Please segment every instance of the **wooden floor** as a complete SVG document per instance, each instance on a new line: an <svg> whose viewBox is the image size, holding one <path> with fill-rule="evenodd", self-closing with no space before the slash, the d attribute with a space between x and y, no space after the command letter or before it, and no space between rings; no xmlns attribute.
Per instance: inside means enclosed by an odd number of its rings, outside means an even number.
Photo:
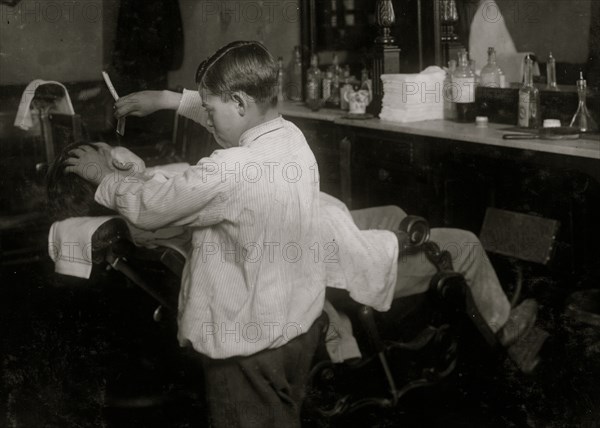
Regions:
<svg viewBox="0 0 600 428"><path fill-rule="evenodd" d="M157 324L152 321L153 302L113 272L95 272L97 281L82 281L55 276L47 261L34 265L2 270L0 284L0 427L171 427L175 428L207 426L202 390L202 374L195 359L178 348L172 323ZM551 307L542 305L540 321L553 334L539 373L529 377L519 374L508 360L491 358L479 349L467 349L465 362L444 385L411 393L393 410L367 408L348 418L325 423L314 419L304 420L304 426L415 427L554 427L575 426L594 427L600 417L600 349L590 346L600 335L597 330L573 323ZM357 379L356 384L362 387L370 379Z"/></svg>

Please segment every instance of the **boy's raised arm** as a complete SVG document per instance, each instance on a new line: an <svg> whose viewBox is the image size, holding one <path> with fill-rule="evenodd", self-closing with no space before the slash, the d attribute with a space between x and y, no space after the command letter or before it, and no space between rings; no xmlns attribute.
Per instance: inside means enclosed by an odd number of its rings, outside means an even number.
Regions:
<svg viewBox="0 0 600 428"><path fill-rule="evenodd" d="M132 93L123 97L116 101L114 105L115 109L114 116L118 119L128 116L134 116L141 117L146 116L160 110L176 110L177 113L206 127L207 116L202 104L202 100L198 91L192 91L184 89L183 93L174 92L166 90L160 91L144 91Z"/></svg>

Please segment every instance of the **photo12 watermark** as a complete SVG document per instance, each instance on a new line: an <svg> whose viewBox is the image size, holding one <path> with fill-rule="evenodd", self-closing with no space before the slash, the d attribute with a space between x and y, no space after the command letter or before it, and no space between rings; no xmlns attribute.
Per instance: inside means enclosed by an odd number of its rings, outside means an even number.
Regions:
<svg viewBox="0 0 600 428"><path fill-rule="evenodd" d="M103 14L103 2L99 0L67 1L63 1L23 0L12 7L0 7L2 23L20 25L37 23L66 24L79 22L90 23L95 23L102 22Z"/></svg>
<svg viewBox="0 0 600 428"><path fill-rule="evenodd" d="M219 19L224 23L247 24L258 23L273 23L277 22L292 23L296 23L300 22L300 2L292 0L276 1L253 1L239 0L237 1L225 0L223 1L204 1L200 3L201 10L200 21L203 23Z"/></svg>

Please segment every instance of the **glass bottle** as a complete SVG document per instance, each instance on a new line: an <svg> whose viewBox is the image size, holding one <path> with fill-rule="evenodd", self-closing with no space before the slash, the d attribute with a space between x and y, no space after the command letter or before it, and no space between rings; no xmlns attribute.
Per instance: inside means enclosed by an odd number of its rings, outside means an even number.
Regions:
<svg viewBox="0 0 600 428"><path fill-rule="evenodd" d="M277 79L278 85L278 93L277 98L279 102L285 101L284 100L284 72L283 57L279 57L278 60L278 75Z"/></svg>
<svg viewBox="0 0 600 428"><path fill-rule="evenodd" d="M457 65L456 60L450 60L448 64L448 71L445 78L444 83L444 119L449 120L456 120L456 105L453 101L453 95L452 76L456 69Z"/></svg>
<svg viewBox="0 0 600 428"><path fill-rule="evenodd" d="M331 107L338 108L340 107L340 75L332 71L331 90L331 94L329 99L329 103ZM336 69L332 67L334 70Z"/></svg>
<svg viewBox="0 0 600 428"><path fill-rule="evenodd" d="M318 57L315 53L311 57L311 63L310 67L307 71L306 84L306 102L312 102L320 100L321 96L321 84L322 76L321 71L318 66Z"/></svg>
<svg viewBox="0 0 600 428"><path fill-rule="evenodd" d="M330 100L332 92L332 86L333 74L331 70L328 70L325 74L324 78L322 80L322 98L326 103L330 102Z"/></svg>
<svg viewBox="0 0 600 428"><path fill-rule="evenodd" d="M497 88L501 87L500 84L500 77L499 68L496 62L496 53L494 47L488 47L488 61L485 67L481 71L481 76L480 85L484 87L492 87Z"/></svg>
<svg viewBox="0 0 600 428"><path fill-rule="evenodd" d="M518 119L518 126L525 128L538 128L540 125L540 99L539 90L533 85L533 59L528 55L525 59L524 80L519 92Z"/></svg>
<svg viewBox="0 0 600 428"><path fill-rule="evenodd" d="M508 88L509 86L506 81L506 76L500 67L498 67L499 80L501 89L502 88Z"/></svg>
<svg viewBox="0 0 600 428"><path fill-rule="evenodd" d="M296 46L294 49L294 54L292 60L289 65L287 74L288 78L286 85L286 91L288 100L295 101L301 101L303 92L302 83L302 71L303 71L300 47Z"/></svg>
<svg viewBox="0 0 600 428"><path fill-rule="evenodd" d="M556 61L551 52L550 52L548 57L546 66L547 80L547 89L554 90L558 89L557 85L556 70Z"/></svg>
<svg viewBox="0 0 600 428"><path fill-rule="evenodd" d="M476 60L472 59L469 59L468 61L468 65L475 77L476 84L479 84L479 76L477 75L476 68ZM468 57L468 52L467 55Z"/></svg>
<svg viewBox="0 0 600 428"><path fill-rule="evenodd" d="M342 84L340 90L340 105L343 110L348 110L349 106L348 102L345 98L345 93L354 91L351 82L350 70L349 66L346 66L343 71Z"/></svg>
<svg viewBox="0 0 600 428"><path fill-rule="evenodd" d="M467 56L467 50L461 49L458 54L458 64L452 76L453 101L456 105L456 120L459 122L470 122L474 121L475 115L475 92L476 80L475 75L469 67Z"/></svg>
<svg viewBox="0 0 600 428"><path fill-rule="evenodd" d="M580 78L577 82L577 88L579 100L578 107L576 112L571 120L570 127L574 127L583 132L596 131L598 130L598 126L596 122L589 113L586 102L587 90L587 85L586 80L583 79L583 73L580 71Z"/></svg>
<svg viewBox="0 0 600 428"><path fill-rule="evenodd" d="M365 90L368 92L369 96L368 103L372 102L373 97L372 86L372 81L369 77L369 73L368 68L364 67L361 72L361 79L360 88L361 90Z"/></svg>
<svg viewBox="0 0 600 428"><path fill-rule="evenodd" d="M335 78L336 76L341 79L342 75L342 69L340 65L339 66L339 61L337 53L334 53L333 56L331 68Z"/></svg>

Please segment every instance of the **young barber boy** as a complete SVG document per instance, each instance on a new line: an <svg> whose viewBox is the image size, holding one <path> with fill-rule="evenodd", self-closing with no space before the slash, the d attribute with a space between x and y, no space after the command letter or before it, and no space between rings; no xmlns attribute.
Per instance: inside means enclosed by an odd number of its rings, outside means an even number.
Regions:
<svg viewBox="0 0 600 428"><path fill-rule="evenodd" d="M83 146L73 151L67 170L97 183L96 200L104 206L116 210L138 228L155 229L171 225L183 225L192 229L192 245L184 271L179 299L178 336L182 344L188 343L204 356L207 394L213 425L219 427L239 426L284 427L300 426L299 413L310 363L322 331L325 282L324 268L312 258L309 248L320 241L319 224L319 184L315 177L316 161L302 133L279 115L277 108L277 65L264 46L256 42L234 42L222 48L199 66L196 78L204 109L205 122L222 149L201 160L184 173L165 182L144 179L142 175L119 176L107 159L107 145Z"/></svg>

